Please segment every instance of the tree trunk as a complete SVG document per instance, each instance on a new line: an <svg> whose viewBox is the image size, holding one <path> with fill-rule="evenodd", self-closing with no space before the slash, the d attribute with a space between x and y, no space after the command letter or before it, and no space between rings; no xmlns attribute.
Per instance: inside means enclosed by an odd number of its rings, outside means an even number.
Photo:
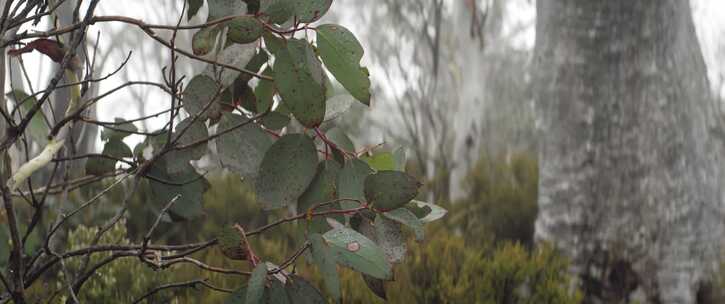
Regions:
<svg viewBox="0 0 725 304"><path fill-rule="evenodd" d="M722 198L721 141L714 140L713 131L718 130L718 121L711 101L705 66L696 36L688 0L538 0L534 76L539 136L540 166L539 216L536 223L536 239L551 241L573 259L572 271L579 276L581 285L591 302L610 302L629 299L636 290L644 291L648 303L696 303L697 293L717 266L723 226Z"/></svg>

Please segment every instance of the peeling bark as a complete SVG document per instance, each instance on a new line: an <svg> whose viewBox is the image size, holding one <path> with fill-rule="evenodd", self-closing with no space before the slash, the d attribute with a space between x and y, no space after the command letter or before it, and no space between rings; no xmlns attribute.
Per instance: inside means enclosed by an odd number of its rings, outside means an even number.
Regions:
<svg viewBox="0 0 725 304"><path fill-rule="evenodd" d="M539 217L536 223L536 239L552 241L573 259L573 272L580 276L582 284L592 302L629 298L636 289L643 290L649 303L694 303L699 286L707 281L709 273L717 267L723 229L721 143L712 137L712 131L718 129L716 114L710 101L706 68L699 48L688 0L540 0L537 4L537 32L534 69L540 161ZM622 287L621 273L612 266L630 270L627 275L634 283Z"/></svg>

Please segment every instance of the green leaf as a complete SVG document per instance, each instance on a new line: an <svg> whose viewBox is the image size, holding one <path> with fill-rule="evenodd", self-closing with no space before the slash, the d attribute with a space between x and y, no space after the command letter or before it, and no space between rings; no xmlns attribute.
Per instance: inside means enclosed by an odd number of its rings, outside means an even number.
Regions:
<svg viewBox="0 0 725 304"><path fill-rule="evenodd" d="M370 167L378 171L391 170L395 170L396 167L394 158L392 154L387 152L377 153L372 156L365 156L360 158L368 163Z"/></svg>
<svg viewBox="0 0 725 304"><path fill-rule="evenodd" d="M233 66L239 69L243 69L257 53L255 44L233 44L226 47L218 54L214 61ZM203 74L215 79L221 70L221 75L218 79L221 86L225 88L231 85L241 72L236 71L229 68L209 64L203 73Z"/></svg>
<svg viewBox="0 0 725 304"><path fill-rule="evenodd" d="M303 23L310 23L319 20L329 9L332 3L332 0L296 0L295 11L299 21Z"/></svg>
<svg viewBox="0 0 725 304"><path fill-rule="evenodd" d="M224 303L227 304L245 304L246 298L246 286L242 286L227 297Z"/></svg>
<svg viewBox="0 0 725 304"><path fill-rule="evenodd" d="M265 292L265 299L264 303L271 304L288 304L293 303L289 298L286 291L283 283L276 279L271 279L270 285Z"/></svg>
<svg viewBox="0 0 725 304"><path fill-rule="evenodd" d="M265 154L274 141L272 137L264 131L256 124L241 116L229 113L225 113L222 117L217 128L217 132L221 132L235 128L234 130L220 136L216 141L218 151L221 162L228 168L244 177L255 177L259 171L259 169ZM244 127L237 127L245 123Z"/></svg>
<svg viewBox="0 0 725 304"><path fill-rule="evenodd" d="M267 267L265 263L259 263L254 269L248 282L246 295L246 299L245 304L261 304L264 296L265 284L266 279L267 275Z"/></svg>
<svg viewBox="0 0 725 304"><path fill-rule="evenodd" d="M217 235L218 245L223 255L230 259L237 260L247 260L247 255L246 249L242 245L243 239L237 230L232 227L224 227Z"/></svg>
<svg viewBox="0 0 725 304"><path fill-rule="evenodd" d="M365 197L375 208L387 211L401 207L409 202L417 196L419 187L422 185L412 177L400 171L380 171L367 177L364 183L364 189Z"/></svg>
<svg viewBox="0 0 725 304"><path fill-rule="evenodd" d="M153 201L157 206L164 207L176 196L181 195L170 209L170 214L173 220L187 220L195 218L202 214L202 208L203 194L208 188L208 182L200 175L195 170L190 164L186 163L183 171L175 174L171 174L167 173L167 163L169 159L163 158L156 161L151 166L147 175L152 177L148 179L151 187Z"/></svg>
<svg viewBox="0 0 725 304"><path fill-rule="evenodd" d="M446 215L447 211L443 208L437 205L416 200L414 200L405 207L408 209L419 219L421 223L428 223L439 219Z"/></svg>
<svg viewBox="0 0 725 304"><path fill-rule="evenodd" d="M260 38L264 31L264 28L261 22L254 17L250 16L243 16L232 19L228 24L229 31L228 34L228 38L233 42L243 44L254 42Z"/></svg>
<svg viewBox="0 0 725 304"><path fill-rule="evenodd" d="M209 10L208 15L207 22L211 21L228 16L236 15L240 15L245 13L245 6L242 5L242 1L238 0L207 0Z"/></svg>
<svg viewBox="0 0 725 304"><path fill-rule="evenodd" d="M216 95L219 88L216 82L211 77L201 74L192 78L187 85L183 94L183 106L186 112L191 115L195 115L201 112L204 108Z"/></svg>
<svg viewBox="0 0 725 304"><path fill-rule="evenodd" d="M135 132L139 131L133 123L123 123L127 121L118 117L114 119L116 124L111 127L104 127L101 133L101 139L105 141L114 140L121 140Z"/></svg>
<svg viewBox="0 0 725 304"><path fill-rule="evenodd" d="M370 82L368 69L360 66L360 64L364 51L361 45L352 33L347 29L339 25L333 24L326 24L317 27L317 43L320 56L329 70L335 77L348 91L353 96L365 105L370 105Z"/></svg>
<svg viewBox="0 0 725 304"><path fill-rule="evenodd" d="M220 27L216 26L208 26L197 31L192 37L192 50L195 55L202 56L207 54L213 50L216 45L218 36L220 32Z"/></svg>
<svg viewBox="0 0 725 304"><path fill-rule="evenodd" d="M176 130L174 134L174 138L177 138L182 130L186 130L177 141L177 146L183 146L196 143L209 137L208 129L202 119L198 119L192 123L194 117L188 117L176 125ZM186 148L190 153L192 159L198 160L207 153L207 143L203 143L192 147Z"/></svg>
<svg viewBox="0 0 725 304"><path fill-rule="evenodd" d="M329 244L332 252L336 257L338 263L359 272L365 273L376 278L388 280L392 278L392 271L391 266L386 259L384 252L372 241L361 234L349 228L338 228L329 231L323 235L324 240Z"/></svg>
<svg viewBox="0 0 725 304"><path fill-rule="evenodd" d="M310 45L306 40L296 39L288 39L287 47L278 51L274 65L275 77L275 83L283 102L302 125L311 128L315 127L323 122L325 114L325 89L323 85L325 76L320 63Z"/></svg>
<svg viewBox="0 0 725 304"><path fill-rule="evenodd" d="M262 203L265 210L269 210L284 207L296 202L299 197L306 189L315 176L318 159L317 151L313 142L308 136L301 134L288 134L283 136L268 149L262 161L259 172L259 177L256 181L257 199Z"/></svg>
<svg viewBox="0 0 725 304"><path fill-rule="evenodd" d="M292 299L294 304L323 304L327 303L321 292L303 278L297 275L290 275L289 280L286 286L286 290L288 295L290 299Z"/></svg>
<svg viewBox="0 0 725 304"><path fill-rule="evenodd" d="M257 109L258 113L263 113L271 109L274 101L274 97L276 90L274 82L269 80L260 79L255 90L255 94L257 98ZM261 73L266 76L275 77L273 70L269 66Z"/></svg>
<svg viewBox="0 0 725 304"><path fill-rule="evenodd" d="M314 233L309 236L309 239L311 247L311 251L314 263L316 264L323 278L326 290L338 303L341 297L340 280L335 262L335 258L329 247L322 238L321 234Z"/></svg>
<svg viewBox="0 0 725 304"><path fill-rule="evenodd" d="M378 215L376 215L372 224L369 220L363 219L356 229L371 240L383 250L386 260L391 264L401 263L407 252L407 248L404 236L403 235L401 225L398 223Z"/></svg>
<svg viewBox="0 0 725 304"><path fill-rule="evenodd" d="M374 172L372 170L364 161L357 159L353 159L345 163L338 175L337 181L338 197L346 199L352 199L361 201L365 201L364 190L364 182L367 177ZM359 206L358 202L348 201L341 201L341 205L343 209L349 209Z"/></svg>
<svg viewBox="0 0 725 304"><path fill-rule="evenodd" d="M93 175L101 175L115 170L117 161L113 159L101 157L91 157L86 163L86 173ZM119 139L113 138L105 144L102 154L118 158L134 157L133 156L131 149Z"/></svg>
<svg viewBox="0 0 725 304"><path fill-rule="evenodd" d="M45 146L48 141L48 137L50 130L43 118L43 114L40 110L34 114L29 123L27 129L31 138L41 146ZM31 96L20 90L13 90L6 95L15 102L16 105L20 104L21 112L22 115L26 115L37 102L36 98Z"/></svg>
<svg viewBox="0 0 725 304"><path fill-rule="evenodd" d="M309 209L315 207L318 203L328 202L336 198L336 178L340 169L340 164L330 160L326 160L318 164L317 173L312 181L303 194L299 198L297 208L298 212L305 212ZM323 233L331 229L324 217L317 216L311 220L309 227L309 231ZM315 212L322 212L335 209L339 209L340 203L333 203L315 209ZM340 221L345 218L341 216L331 216Z"/></svg>
<svg viewBox="0 0 725 304"><path fill-rule="evenodd" d="M285 22L291 18L295 11L295 5L294 0L260 0L260 13L265 16L268 16L271 23L281 24Z"/></svg>
<svg viewBox="0 0 725 304"><path fill-rule="evenodd" d="M414 215L411 211L405 208L400 208L392 210L383 213L383 216L389 219L397 222L407 226L411 228L416 236L417 241L423 241L425 237L425 230L423 224L419 218Z"/></svg>
<svg viewBox="0 0 725 304"><path fill-rule="evenodd" d="M277 111L273 111L266 115L262 119L262 123L267 129L274 130L280 130L285 127L290 123L291 118L287 115L281 113Z"/></svg>
<svg viewBox="0 0 725 304"><path fill-rule="evenodd" d="M263 35L264 42L267 49L267 50L273 54L275 54L282 50L286 48L286 40L283 39L276 36L270 32L265 32Z"/></svg>
<svg viewBox="0 0 725 304"><path fill-rule="evenodd" d="M341 128L335 127L326 132L325 135L327 139L335 144L335 148L333 148L332 153L335 160L339 163L344 165L345 161L345 153L354 153L355 149L354 145L348 136L344 132Z"/></svg>
<svg viewBox="0 0 725 304"><path fill-rule="evenodd" d="M187 20L189 20L195 16L198 12L204 2L204 0L187 0L188 4L187 16Z"/></svg>

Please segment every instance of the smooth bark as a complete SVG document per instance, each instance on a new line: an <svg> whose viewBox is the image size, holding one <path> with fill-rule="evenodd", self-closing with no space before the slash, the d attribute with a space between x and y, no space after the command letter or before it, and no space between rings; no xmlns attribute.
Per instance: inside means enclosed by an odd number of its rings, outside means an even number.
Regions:
<svg viewBox="0 0 725 304"><path fill-rule="evenodd" d="M580 276L582 286L592 299L604 301L629 298L638 289L644 291L647 302L666 303L695 303L697 291L708 278L709 272L717 267L723 229L721 156L723 144L711 135L720 127L710 99L705 66L698 43L688 1L676 0L540 0L537 4L537 32L534 67L540 159L540 176L539 217L536 223L536 239L552 241L574 259L573 271Z"/></svg>

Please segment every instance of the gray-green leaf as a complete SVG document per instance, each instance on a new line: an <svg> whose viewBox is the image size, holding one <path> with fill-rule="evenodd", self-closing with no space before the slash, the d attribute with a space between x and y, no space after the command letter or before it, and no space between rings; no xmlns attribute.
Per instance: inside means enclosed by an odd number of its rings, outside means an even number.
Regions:
<svg viewBox="0 0 725 304"><path fill-rule="evenodd" d="M412 229L416 237L417 241L423 241L425 237L425 232L422 221L417 217L409 210L405 208L400 208L392 210L383 213L383 216L387 218L407 226Z"/></svg>
<svg viewBox="0 0 725 304"><path fill-rule="evenodd" d="M400 171L380 171L367 177L364 183L364 188L365 198L376 208L382 210L391 210L401 207L409 202L417 196L419 187L422 185L412 177Z"/></svg>
<svg viewBox="0 0 725 304"><path fill-rule="evenodd" d="M242 116L229 113L225 113L222 117L217 128L217 132L223 132L235 128L237 128L220 136L216 141L220 159L223 164L228 168L244 177L255 177L259 171L260 165L265 154L274 141L272 137L264 131L256 124ZM244 126L238 127L243 124Z"/></svg>
<svg viewBox="0 0 725 304"><path fill-rule="evenodd" d="M265 210L269 210L284 207L296 202L299 197L306 189L315 176L318 159L317 151L313 142L308 136L301 134L289 134L282 137L268 149L262 161L259 172L259 177L256 181L257 199L262 203Z"/></svg>
<svg viewBox="0 0 725 304"><path fill-rule="evenodd" d="M228 24L229 31L228 33L228 37L232 42L244 44L253 42L260 38L264 30L262 23L254 17L250 16L242 16L232 19Z"/></svg>
<svg viewBox="0 0 725 304"><path fill-rule="evenodd" d="M337 181L338 197L342 199L347 199L363 201L365 200L364 189L364 181L373 172L369 165L363 161L358 159L353 159L346 162L344 166L338 174ZM352 201L341 201L341 205L343 209L355 208L360 204Z"/></svg>
<svg viewBox="0 0 725 304"><path fill-rule="evenodd" d="M261 304L264 297L265 285L266 278L267 274L267 267L265 263L259 263L254 269L249 280L247 285L246 298L245 304Z"/></svg>
<svg viewBox="0 0 725 304"><path fill-rule="evenodd" d="M283 102L301 124L310 128L317 126L323 122L326 110L324 80L325 76L320 63L311 46L306 40L298 39L288 39L286 48L282 48L277 51L274 65L275 77L275 83Z"/></svg>
<svg viewBox="0 0 725 304"><path fill-rule="evenodd" d="M339 25L333 24L326 24L317 27L317 43L320 56L329 70L335 77L348 91L353 96L365 105L370 105L370 83L368 68L361 67L360 64L364 51L361 45L352 33L347 29Z"/></svg>
<svg viewBox="0 0 725 304"><path fill-rule="evenodd" d="M329 246L325 242L320 234L314 233L309 236L309 239L311 247L311 251L314 263L316 264L324 280L325 287L328 293L337 301L341 299L340 282L339 276L335 262L335 258L331 251Z"/></svg>
<svg viewBox="0 0 725 304"><path fill-rule="evenodd" d="M376 278L388 280L392 278L392 271L391 266L388 262L384 253L375 243L361 234L349 228L338 228L329 231L323 235L324 240L329 244L332 252L336 257L337 262L356 271L365 273Z"/></svg>

